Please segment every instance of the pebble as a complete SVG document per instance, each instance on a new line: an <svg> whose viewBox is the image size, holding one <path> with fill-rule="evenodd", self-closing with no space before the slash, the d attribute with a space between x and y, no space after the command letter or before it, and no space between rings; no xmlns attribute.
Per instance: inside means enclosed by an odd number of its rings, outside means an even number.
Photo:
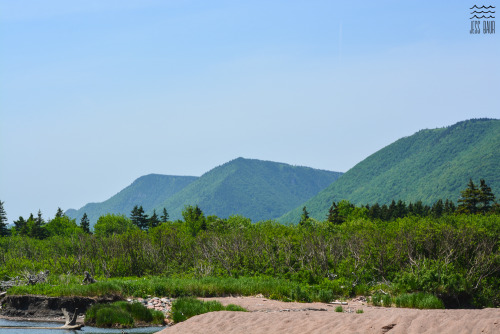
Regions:
<svg viewBox="0 0 500 334"><path fill-rule="evenodd" d="M164 297L149 297L147 298L128 298L127 301L131 303L136 302L142 303L145 306L149 309L152 309L157 310L163 312L167 317L169 314L171 309L172 303L175 299Z"/></svg>

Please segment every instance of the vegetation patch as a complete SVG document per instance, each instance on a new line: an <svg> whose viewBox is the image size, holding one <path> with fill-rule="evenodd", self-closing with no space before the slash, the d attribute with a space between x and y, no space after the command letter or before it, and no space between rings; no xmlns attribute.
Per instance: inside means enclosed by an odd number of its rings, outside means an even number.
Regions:
<svg viewBox="0 0 500 334"><path fill-rule="evenodd" d="M130 328L137 325L154 324L158 325L163 324L164 316L162 312L148 309L140 303L130 303L121 301L110 304L95 304L88 309L85 315L85 324L98 327L115 328Z"/></svg>
<svg viewBox="0 0 500 334"><path fill-rule="evenodd" d="M171 319L176 323L184 321L193 316L210 312L219 311L235 311L246 312L247 310L237 305L231 304L224 306L219 302L215 301L209 301L205 302L192 297L183 297L183 298L176 299L172 305Z"/></svg>
<svg viewBox="0 0 500 334"><path fill-rule="evenodd" d="M442 300L435 296L431 294L419 292L420 293L411 293L403 294L395 298L395 303L397 307L409 308L426 309L444 309L444 304Z"/></svg>

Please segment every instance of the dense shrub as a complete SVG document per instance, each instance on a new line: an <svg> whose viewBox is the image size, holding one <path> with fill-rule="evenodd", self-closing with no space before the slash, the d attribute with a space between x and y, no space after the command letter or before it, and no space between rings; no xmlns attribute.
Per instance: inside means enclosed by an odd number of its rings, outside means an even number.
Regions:
<svg viewBox="0 0 500 334"><path fill-rule="evenodd" d="M41 240L18 236L0 237L0 275L5 279L46 270L51 272L50 285L30 288L14 288L11 292L36 291L46 294L82 294L86 295L119 294L130 296L158 295L183 296L218 296L232 294L254 295L260 293L272 298L306 301L315 300L328 301L332 298L374 294L382 283L386 285L383 290L394 296L404 293L423 292L437 296L448 305L500 306L500 215L487 215L445 215L439 218L411 216L390 221L371 220L362 217L349 220L340 225L314 221L304 226L284 225L269 221L252 224L237 219L219 220L194 235L182 222L165 223L146 232L132 229L119 234L54 236ZM53 288L57 281L82 275L85 269L99 280L99 284L77 288L75 281ZM145 280L107 280L114 277L158 277Z"/></svg>

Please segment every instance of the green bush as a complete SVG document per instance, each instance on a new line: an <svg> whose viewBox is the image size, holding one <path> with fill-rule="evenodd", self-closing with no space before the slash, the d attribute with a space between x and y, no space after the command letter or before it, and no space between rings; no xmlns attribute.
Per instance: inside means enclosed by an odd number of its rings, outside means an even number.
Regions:
<svg viewBox="0 0 500 334"><path fill-rule="evenodd" d="M85 325L94 325L98 327L112 327L129 328L134 326L134 320L132 316L127 312L117 305L111 304L95 304L88 309L85 316Z"/></svg>
<svg viewBox="0 0 500 334"><path fill-rule="evenodd" d="M87 311L85 315L85 324L90 325L95 325L98 327L117 327L126 328L133 327L136 321L151 324L162 324L164 320L163 312L150 310L140 303L129 303L124 301L120 301L110 304L96 304L91 306Z"/></svg>
<svg viewBox="0 0 500 334"><path fill-rule="evenodd" d="M399 291L416 292L423 292L428 294L440 296L442 298L456 301L468 294L467 283L460 271L455 268L453 264L446 264L439 260L423 259L411 267L396 276L396 286Z"/></svg>
<svg viewBox="0 0 500 334"><path fill-rule="evenodd" d="M220 303L216 301L211 301L205 302L192 297L183 297L175 300L172 305L171 315L173 322L178 323L184 321L193 316L210 312L219 311L241 311L245 312L245 309L236 305L231 304L225 307Z"/></svg>
<svg viewBox="0 0 500 334"><path fill-rule="evenodd" d="M342 306L338 306L335 308L335 312L343 312L343 307Z"/></svg>

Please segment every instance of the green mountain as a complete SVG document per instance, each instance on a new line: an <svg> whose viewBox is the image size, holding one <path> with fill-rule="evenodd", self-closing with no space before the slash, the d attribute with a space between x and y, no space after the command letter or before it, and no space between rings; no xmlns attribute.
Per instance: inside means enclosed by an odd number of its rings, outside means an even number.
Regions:
<svg viewBox="0 0 500 334"><path fill-rule="evenodd" d="M166 175L150 174L137 179L130 185L112 197L105 201L100 203L90 203L78 210L70 209L65 212L68 217L77 219L77 223L79 223L84 213L86 212L92 227L100 216L108 213L123 214L128 216L135 205L142 205L146 210L154 208L161 204L164 200L172 196L184 188L197 179L197 177L189 176L170 176ZM159 216L161 211L156 210Z"/></svg>
<svg viewBox="0 0 500 334"><path fill-rule="evenodd" d="M198 205L206 215L216 215L220 217L227 217L231 215L240 214L255 221L277 218L313 196L337 179L342 173L315 169L307 167L292 166L288 164L250 159L238 158L213 169L203 175L198 179L156 207L157 212L164 207L168 210L172 219L180 219L182 211L186 205Z"/></svg>
<svg viewBox="0 0 500 334"><path fill-rule="evenodd" d="M473 119L443 128L422 130L411 136L402 138L370 156L352 168L336 181L317 195L280 218L281 222L298 222L304 204L314 219L324 220L333 201L346 199L355 204L387 204L394 200L402 199L408 203L420 200L425 204L431 204L440 199L450 199L456 202L460 195L460 191L465 189L470 178L477 183L483 178L496 195L500 198L500 120L492 119Z"/></svg>

